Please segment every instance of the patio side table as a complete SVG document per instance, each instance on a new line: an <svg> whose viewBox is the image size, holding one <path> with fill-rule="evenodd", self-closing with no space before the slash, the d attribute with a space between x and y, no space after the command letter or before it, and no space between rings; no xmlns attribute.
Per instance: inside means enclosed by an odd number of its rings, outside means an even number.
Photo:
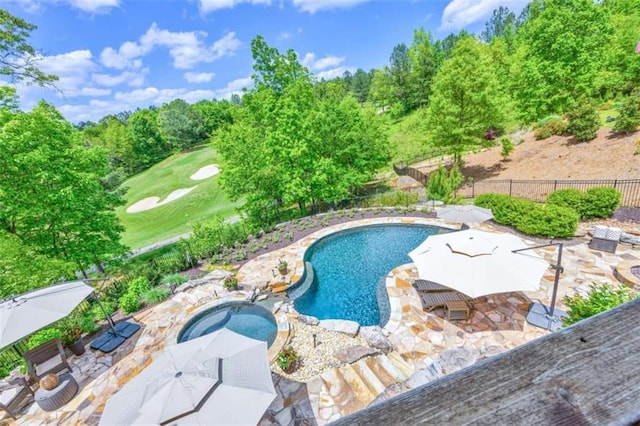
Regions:
<svg viewBox="0 0 640 426"><path fill-rule="evenodd" d="M469 316L470 310L468 305L465 301L455 300L450 301L446 301L445 305L447 320L467 320Z"/></svg>
<svg viewBox="0 0 640 426"><path fill-rule="evenodd" d="M76 394L78 390L78 384L71 374L67 373L59 374L59 383L57 387L51 390L47 390L40 388L35 391L34 398L35 402L45 411L53 411L61 407L70 401Z"/></svg>

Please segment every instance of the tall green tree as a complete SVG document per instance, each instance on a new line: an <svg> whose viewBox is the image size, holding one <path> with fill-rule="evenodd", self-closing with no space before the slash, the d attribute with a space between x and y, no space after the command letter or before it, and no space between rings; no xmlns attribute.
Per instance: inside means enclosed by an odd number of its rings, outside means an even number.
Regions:
<svg viewBox="0 0 640 426"><path fill-rule="evenodd" d="M485 132L490 128L497 129L503 128L508 117L509 101L498 81L487 48L474 38L465 38L457 42L450 59L444 62L435 78L433 85L433 92L427 112L427 128L431 142L435 145L448 147L458 161L465 149L482 145Z"/></svg>
<svg viewBox="0 0 640 426"><path fill-rule="evenodd" d="M409 54L411 62L411 72L410 77L412 98L411 102L412 108L425 106L428 102L431 92L431 87L433 79L437 71L441 64L441 60L437 56L431 34L425 31L421 29L414 31L414 37L409 50Z"/></svg>
<svg viewBox="0 0 640 426"><path fill-rule="evenodd" d="M486 43L490 43L495 37L505 39L511 34L515 32L516 18L515 14L508 9L509 8L501 5L498 9L494 10L490 19L485 25L485 29L482 31L481 36Z"/></svg>
<svg viewBox="0 0 640 426"><path fill-rule="evenodd" d="M172 148L166 141L162 133L158 124L158 111L150 108L137 111L129 118L127 129L127 136L132 149L134 170L138 172L155 164L161 160L169 156L172 152Z"/></svg>
<svg viewBox="0 0 640 426"><path fill-rule="evenodd" d="M47 257L71 262L81 270L92 264L96 264L124 253L126 249L120 242L120 234L123 230L115 214L115 208L124 203L119 195L105 190L99 180L108 170L105 150L98 148L85 148L77 131L51 105L41 102L29 113L17 112L0 128L0 151L4 153L0 158L0 200L0 227L3 231L18 237L22 243Z"/></svg>
<svg viewBox="0 0 640 426"><path fill-rule="evenodd" d="M410 82L411 66L411 62L409 54L409 50L405 44L402 43L395 46L390 57L389 72L392 85L392 91L395 102L400 104L404 113L408 112L411 108L411 87Z"/></svg>
<svg viewBox="0 0 640 426"><path fill-rule="evenodd" d="M233 117L236 107L226 100L219 101L215 100L202 100L192 105L192 108L200 114L203 118L205 131L209 136L213 136L221 128L233 122Z"/></svg>
<svg viewBox="0 0 640 426"><path fill-rule="evenodd" d="M612 27L601 5L591 0L533 0L529 7L529 18L519 31L518 44L512 72L514 83L518 88L516 94L523 120L533 121L548 115L566 112L577 99L582 96L592 97L596 90L598 73L602 65L602 60L612 32Z"/></svg>
<svg viewBox="0 0 640 426"><path fill-rule="evenodd" d="M42 86L49 86L59 79L57 76L46 74L36 66L40 56L34 47L29 44L28 39L32 31L38 27L12 15L4 9L0 9L0 76L6 76L12 83L21 82L25 82L28 84L36 84Z"/></svg>
<svg viewBox="0 0 640 426"><path fill-rule="evenodd" d="M158 113L159 126L162 133L167 144L175 150L179 151L188 147L201 143L207 139L207 135L205 131L205 122L203 116L190 105L181 99L176 99L163 106Z"/></svg>
<svg viewBox="0 0 640 426"><path fill-rule="evenodd" d="M345 95L343 91L334 91L327 82L315 90L311 74L299 64L293 50L283 54L266 44L261 36L251 41L254 60L254 88L246 93L233 125L224 128L215 144L222 157L221 185L232 199L245 198L244 209L252 219L261 222L275 220L273 216L279 209L296 204L301 209L316 201L331 201L341 199L366 181L388 156L384 129L376 124L377 116L364 111L353 97Z"/></svg>
<svg viewBox="0 0 640 426"><path fill-rule="evenodd" d="M371 84L372 76L368 73L361 69L357 69L353 76L351 80L350 89L356 99L362 105L368 100Z"/></svg>

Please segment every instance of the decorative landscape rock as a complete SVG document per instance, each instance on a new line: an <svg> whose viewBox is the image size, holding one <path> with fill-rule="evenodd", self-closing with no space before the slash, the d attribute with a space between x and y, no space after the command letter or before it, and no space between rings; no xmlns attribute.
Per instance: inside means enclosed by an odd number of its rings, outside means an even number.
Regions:
<svg viewBox="0 0 640 426"><path fill-rule="evenodd" d="M202 278L190 280L176 288L174 292L176 293L181 292L203 285L223 280L227 276L231 274L226 271L218 270L214 270Z"/></svg>
<svg viewBox="0 0 640 426"><path fill-rule="evenodd" d="M361 327L359 332L365 339L371 347L381 350L382 352L386 354L393 351L393 347L391 343L384 334L381 327L377 326L368 326L364 327Z"/></svg>
<svg viewBox="0 0 640 426"><path fill-rule="evenodd" d="M320 321L315 317L311 316L303 315L299 315L298 320L303 323L314 326L318 325Z"/></svg>
<svg viewBox="0 0 640 426"><path fill-rule="evenodd" d="M365 357L378 354L380 353L377 350L358 345L359 346L354 346L338 351L334 352L334 357L340 361L349 364L357 361Z"/></svg>
<svg viewBox="0 0 640 426"><path fill-rule="evenodd" d="M640 236L634 236L634 235L623 232L622 232L620 236L620 241L625 243L634 244L640 244Z"/></svg>
<svg viewBox="0 0 640 426"><path fill-rule="evenodd" d="M319 322L319 326L328 330L343 333L348 335L354 338L358 333L360 326L357 322L345 320L323 320Z"/></svg>

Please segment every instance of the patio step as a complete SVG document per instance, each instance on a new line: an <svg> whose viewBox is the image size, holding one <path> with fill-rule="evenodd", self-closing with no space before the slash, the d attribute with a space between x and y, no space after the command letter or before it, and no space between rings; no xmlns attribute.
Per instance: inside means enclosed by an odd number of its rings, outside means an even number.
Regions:
<svg viewBox="0 0 640 426"><path fill-rule="evenodd" d="M328 394L332 401L324 401L330 405L335 405L343 416L365 408L391 385L404 381L413 373L413 369L396 353L374 357L368 357L351 364L339 367L334 367L324 372L320 375Z"/></svg>
<svg viewBox="0 0 640 426"><path fill-rule="evenodd" d="M333 367L320 374L322 379L333 404L327 402L330 401L325 401L325 405L335 405L343 416L358 411L365 407L358 399L340 371L339 368Z"/></svg>
<svg viewBox="0 0 640 426"><path fill-rule="evenodd" d="M287 296L286 295L286 291L288 288L288 284L283 282L277 282L269 285L270 288L272 292L278 294Z"/></svg>

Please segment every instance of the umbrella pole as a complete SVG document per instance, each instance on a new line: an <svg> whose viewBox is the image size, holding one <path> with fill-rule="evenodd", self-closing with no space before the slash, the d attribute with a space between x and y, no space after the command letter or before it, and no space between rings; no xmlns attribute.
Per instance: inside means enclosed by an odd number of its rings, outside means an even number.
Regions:
<svg viewBox="0 0 640 426"><path fill-rule="evenodd" d="M116 336L118 336L119 335L115 327L115 325L111 317L106 310L104 306L101 302L98 296L97 291L94 290L93 294L92 294L94 298L100 307L103 312L105 316L112 333ZM108 277L104 278L87 279L84 281L103 281L103 282L108 280Z"/></svg>
<svg viewBox="0 0 640 426"><path fill-rule="evenodd" d="M562 318L567 316L566 312L560 310L556 310L555 307L560 276L563 270L562 264L561 266L563 243L550 243L542 245L515 250L511 251L514 253L540 248L544 248L554 246L558 247L557 263L550 266L555 270L553 289L550 308L540 303L532 303L527 316L527 321L531 324L551 331L555 331L561 328L562 322Z"/></svg>

